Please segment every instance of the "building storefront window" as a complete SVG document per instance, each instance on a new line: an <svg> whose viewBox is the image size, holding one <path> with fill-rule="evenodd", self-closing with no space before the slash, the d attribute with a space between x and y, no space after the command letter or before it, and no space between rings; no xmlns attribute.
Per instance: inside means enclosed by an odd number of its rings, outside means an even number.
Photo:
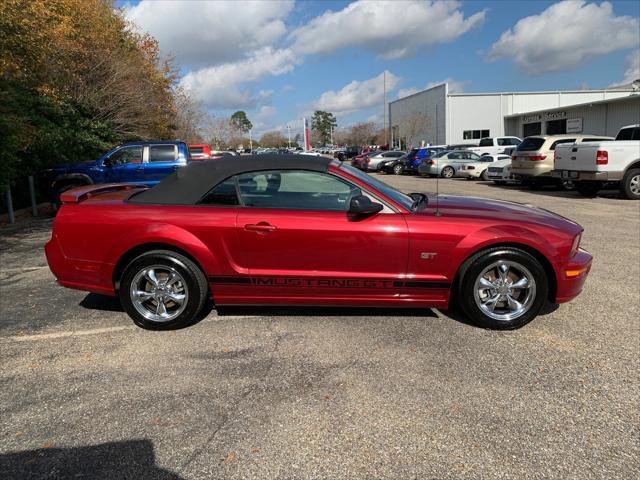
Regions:
<svg viewBox="0 0 640 480"><path fill-rule="evenodd" d="M490 132L487 128L486 130L467 130L463 131L463 140L478 139L484 138L490 136Z"/></svg>

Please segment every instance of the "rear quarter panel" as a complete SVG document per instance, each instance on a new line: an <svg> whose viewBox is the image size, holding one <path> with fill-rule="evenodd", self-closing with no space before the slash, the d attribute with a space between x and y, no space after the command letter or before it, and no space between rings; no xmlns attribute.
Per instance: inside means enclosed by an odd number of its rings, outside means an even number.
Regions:
<svg viewBox="0 0 640 480"><path fill-rule="evenodd" d="M107 288L113 288L112 276L114 268L120 258L131 249L144 244L156 243L169 245L185 251L197 261L206 273L231 274L239 273L230 252L229 245L235 238L234 232L237 210L231 208L137 205L122 203L115 198L119 195L114 194L114 202L109 202L108 195L100 195L100 203L88 200L79 204L63 205L54 223L54 233L65 257L74 265L91 265L96 274L95 283Z"/></svg>

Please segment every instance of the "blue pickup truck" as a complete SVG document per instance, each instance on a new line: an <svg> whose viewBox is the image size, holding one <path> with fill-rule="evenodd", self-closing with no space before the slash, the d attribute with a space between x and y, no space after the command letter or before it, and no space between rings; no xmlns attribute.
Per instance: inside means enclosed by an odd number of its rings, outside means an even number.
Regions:
<svg viewBox="0 0 640 480"><path fill-rule="evenodd" d="M45 173L53 200L58 205L61 193L71 188L86 185L104 183L138 183L148 185L154 185L181 166L185 166L190 159L188 147L186 143L179 141L144 141L124 144L114 148L97 160L71 165L62 165L46 171Z"/></svg>

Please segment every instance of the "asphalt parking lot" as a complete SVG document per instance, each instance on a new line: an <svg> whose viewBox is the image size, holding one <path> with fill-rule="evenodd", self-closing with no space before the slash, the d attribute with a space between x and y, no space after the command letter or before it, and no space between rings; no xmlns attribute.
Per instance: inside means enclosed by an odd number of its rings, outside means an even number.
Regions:
<svg viewBox="0 0 640 480"><path fill-rule="evenodd" d="M534 191L455 179L439 181L440 192L484 196L534 204L579 221L585 229L582 245L596 258L584 292L577 300L549 311L521 330L506 332L485 331L440 311L254 308L215 310L195 326L171 332L151 332L136 328L114 300L56 286L41 249L50 235L50 218L0 229L0 469L3 478L508 478L640 478L640 315L640 203L616 198L615 191L590 200L571 192ZM388 175L382 179L407 191L434 191L436 180Z"/></svg>

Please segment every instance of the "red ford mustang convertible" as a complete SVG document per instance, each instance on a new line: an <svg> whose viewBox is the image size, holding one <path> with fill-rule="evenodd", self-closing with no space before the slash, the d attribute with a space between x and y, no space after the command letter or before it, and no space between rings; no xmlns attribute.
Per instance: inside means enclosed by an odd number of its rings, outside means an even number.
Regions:
<svg viewBox="0 0 640 480"><path fill-rule="evenodd" d="M86 186L65 192L46 250L49 265L61 286L116 296L137 325L147 328L173 328L192 322L210 297L216 305L287 305L446 308L455 301L473 321L484 327L503 329L518 328L533 319L548 300L557 304L578 296L591 266L592 257L579 247L582 228L574 222L539 208L495 200L449 196L407 195L347 165L331 159L298 155L263 155L198 162L181 169L152 188L128 184Z"/></svg>

